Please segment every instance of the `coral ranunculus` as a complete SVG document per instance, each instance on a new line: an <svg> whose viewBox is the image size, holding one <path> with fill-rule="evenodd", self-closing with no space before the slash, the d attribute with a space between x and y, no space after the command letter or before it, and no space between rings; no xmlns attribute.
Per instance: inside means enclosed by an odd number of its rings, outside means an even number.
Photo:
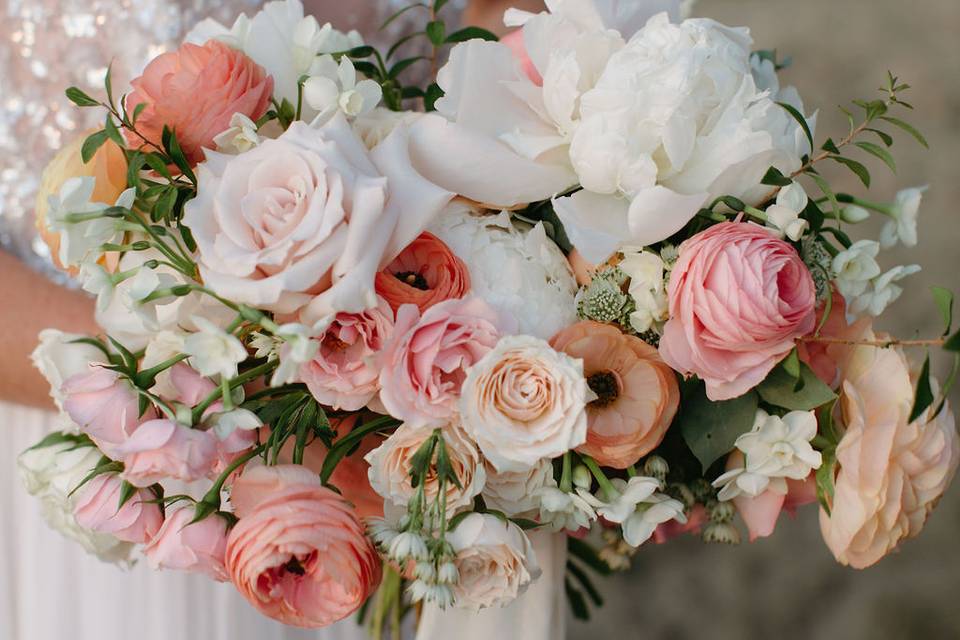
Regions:
<svg viewBox="0 0 960 640"><path fill-rule="evenodd" d="M414 304L423 312L429 307L448 299L462 298L470 288L470 278L466 265L438 238L429 232L424 232L405 249L384 270L377 274L375 284L377 293L385 299L395 312L402 304Z"/></svg>
<svg viewBox="0 0 960 640"><path fill-rule="evenodd" d="M234 484L230 495L239 520L227 539L226 569L237 590L261 613L285 624L306 628L325 627L348 616L358 609L380 583L381 561L373 545L365 535L364 526L346 501L333 491L324 487L315 473L297 464L248 469Z"/></svg>
<svg viewBox="0 0 960 640"><path fill-rule="evenodd" d="M763 381L774 367L794 348L796 339L813 331L815 320L815 286L810 272L795 249L763 227L750 223L729 222L716 225L684 242L680 248L680 256L673 269L668 289L670 311L660 346L660 353L666 363L679 372L695 374L705 381L707 396L714 402L739 397Z"/></svg>
<svg viewBox="0 0 960 640"><path fill-rule="evenodd" d="M227 129L234 114L240 113L255 121L267 111L273 91L273 79L248 56L214 39L201 46L187 43L175 51L162 54L148 65L141 76L132 82L133 91L126 99L126 109L131 115L140 104L146 105L136 120L137 130L151 143L160 145L164 126L168 127L176 133L178 141L189 163L193 166L204 159L204 148L214 148L214 138ZM132 132L127 132L127 143L135 147L144 144L144 140Z"/></svg>
<svg viewBox="0 0 960 640"><path fill-rule="evenodd" d="M584 374L591 388L599 397L587 405L588 432L586 442L577 450L596 459L600 465L623 469L633 464L660 444L678 409L680 396L675 374L661 359L656 349L638 338L624 334L614 326L595 322L585 321L564 329L551 340L552 347L584 362Z"/></svg>

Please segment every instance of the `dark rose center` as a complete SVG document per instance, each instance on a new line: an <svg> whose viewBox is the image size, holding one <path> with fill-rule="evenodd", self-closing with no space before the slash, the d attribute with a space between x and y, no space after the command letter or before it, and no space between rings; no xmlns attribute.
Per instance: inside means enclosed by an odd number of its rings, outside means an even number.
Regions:
<svg viewBox="0 0 960 640"><path fill-rule="evenodd" d="M429 285L424 277L420 274L415 272L408 271L406 272L401 272L394 274L397 279L410 286L420 290L429 290Z"/></svg>
<svg viewBox="0 0 960 640"><path fill-rule="evenodd" d="M596 408L602 408L612 403L619 397L620 391L620 385L616 375L608 371L594 373L587 378L588 387L599 397L587 405Z"/></svg>
<svg viewBox="0 0 960 640"><path fill-rule="evenodd" d="M299 558L292 556L288 562L284 566L283 564L283 569L287 572L295 574L299 576L305 575L305 569Z"/></svg>
<svg viewBox="0 0 960 640"><path fill-rule="evenodd" d="M350 346L349 344L341 340L333 334L327 334L322 341L323 346L328 350L338 352L343 350Z"/></svg>

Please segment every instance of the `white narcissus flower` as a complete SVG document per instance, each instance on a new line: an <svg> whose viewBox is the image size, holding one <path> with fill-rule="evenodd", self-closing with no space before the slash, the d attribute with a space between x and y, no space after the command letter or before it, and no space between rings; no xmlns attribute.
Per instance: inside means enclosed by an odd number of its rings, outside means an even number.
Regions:
<svg viewBox="0 0 960 640"><path fill-rule="evenodd" d="M555 532L566 530L575 531L589 528L598 516L591 504L578 494L563 491L553 483L536 491L536 496L540 502L539 521Z"/></svg>
<svg viewBox="0 0 960 640"><path fill-rule="evenodd" d="M509 517L526 518L533 518L540 512L540 502L539 489L553 484L553 464L549 459L545 459L527 470L514 472L498 472L491 466L486 467L487 477L482 495L486 504L489 508L501 511Z"/></svg>
<svg viewBox="0 0 960 640"><path fill-rule="evenodd" d="M630 279L628 292L635 302L636 308L629 318L632 329L641 334L651 330L667 319L669 302L666 292L666 284L664 276L665 266L663 259L657 254L634 247L623 247L623 258L618 266Z"/></svg>
<svg viewBox="0 0 960 640"><path fill-rule="evenodd" d="M95 214L106 209L109 204L90 202L96 185L93 177L74 177L65 181L57 195L51 195L48 200L49 209L47 215L50 231L58 233L60 240L58 258L61 265L68 266L76 266L89 259L96 260L102 252L100 250L101 245L115 240L118 234L117 221L111 218L99 217ZM123 193L118 203L128 207L131 203L128 191Z"/></svg>
<svg viewBox="0 0 960 640"><path fill-rule="evenodd" d="M118 540L111 535L95 532L80 526L74 516L74 497L70 495L90 472L96 467L102 456L101 452L94 446L78 446L74 440L64 440L48 446L38 446L21 453L17 460L20 475L27 491L41 500L41 514L50 527L78 543L87 551L105 562L118 563L130 563L133 545Z"/></svg>
<svg viewBox="0 0 960 640"><path fill-rule="evenodd" d="M203 376L208 377L219 375L225 380L237 376L237 366L247 358L247 352L240 340L204 318L196 317L192 320L201 331L188 335L183 342L183 353L190 355L190 365Z"/></svg>
<svg viewBox="0 0 960 640"><path fill-rule="evenodd" d="M617 495L607 496L607 500L601 500L584 489L576 489L581 497L595 508L598 515L611 522L621 524L625 541L631 546L638 547L648 540L660 524L674 520L685 523L684 507L682 503L660 492L661 484L659 480L650 477L636 476L627 481L619 478L611 481Z"/></svg>
<svg viewBox="0 0 960 640"><path fill-rule="evenodd" d="M720 489L717 497L723 501L730 500L740 495L755 497L770 489L785 496L787 490L786 479L803 480L822 465L822 455L813 448L810 442L817 434L817 420L814 411L793 411L780 418L758 408L752 430L738 438L735 443L736 448L744 454L744 467L732 469L719 477L713 484Z"/></svg>
<svg viewBox="0 0 960 640"><path fill-rule="evenodd" d="M243 113L235 113L230 120L230 127L215 137L214 141L219 151L227 153L243 153L258 145L260 141L257 124Z"/></svg>
<svg viewBox="0 0 960 640"><path fill-rule="evenodd" d="M480 214L462 200L455 200L436 219L428 230L441 239L467 266L470 276L472 292L496 310L517 320L520 333L546 339L577 321L575 299L578 288L569 263L555 243L548 238L542 223L523 231L513 224L507 211L496 215Z"/></svg>
<svg viewBox="0 0 960 640"><path fill-rule="evenodd" d="M348 56L342 56L339 66L329 54L318 58L313 74L305 82L303 88L303 99L320 114L316 117L321 121L325 121L339 109L347 116L353 118L370 113L382 99L382 89L377 82L367 79L357 82L355 67Z"/></svg>
<svg viewBox="0 0 960 640"><path fill-rule="evenodd" d="M836 276L835 282L838 290L849 303L866 290L871 280L879 275L881 271L876 259L880 249L880 245L877 241L865 240L859 240L833 258L832 268Z"/></svg>
<svg viewBox="0 0 960 640"><path fill-rule="evenodd" d="M889 305L896 301L903 293L903 288L895 283L922 270L919 265L901 265L891 269L871 281L869 289L851 301L848 310L848 315L852 317L866 313L872 316L877 317L881 315Z"/></svg>
<svg viewBox="0 0 960 640"><path fill-rule="evenodd" d="M45 329L39 333L39 344L31 354L31 361L50 385L50 395L60 412L59 425L62 430L74 433L78 432L77 426L63 410L64 393L60 390L66 380L75 375L88 372L90 363L100 363L108 361L106 354L98 348L90 344L74 342L87 337L82 335L65 333L55 329Z"/></svg>
<svg viewBox="0 0 960 640"><path fill-rule="evenodd" d="M927 190L927 186L902 190L896 194L895 200L885 212L892 218L887 221L881 231L880 244L885 249L891 248L899 242L908 247L915 247L918 241L917 230L918 215L923 195Z"/></svg>
<svg viewBox="0 0 960 640"><path fill-rule="evenodd" d="M459 581L453 586L456 606L465 609L478 610L489 607L502 607L512 602L528 588L531 583L540 577L541 573L532 545L524 532L516 525L490 514L473 513L462 520L455 529L447 534L447 540L456 554L454 562L459 574Z"/></svg>
<svg viewBox="0 0 960 640"><path fill-rule="evenodd" d="M809 201L807 194L799 183L794 182L779 191L775 204L767 208L766 213L768 225L779 231L780 238L784 236L793 241L799 241L809 227L809 222L799 217L806 208Z"/></svg>

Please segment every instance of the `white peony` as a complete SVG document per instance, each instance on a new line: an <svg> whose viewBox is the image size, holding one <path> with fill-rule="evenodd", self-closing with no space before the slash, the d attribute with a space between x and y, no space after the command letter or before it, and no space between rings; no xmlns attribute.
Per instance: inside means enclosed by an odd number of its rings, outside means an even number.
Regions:
<svg viewBox="0 0 960 640"><path fill-rule="evenodd" d="M441 239L467 266L470 276L472 292L486 301L491 307L516 319L521 333L547 339L577 320L575 298L578 288L568 262L558 247L547 237L542 223L524 231L515 227L506 211L496 215L481 215L462 201L456 200L432 224L428 230Z"/></svg>
<svg viewBox="0 0 960 640"><path fill-rule="evenodd" d="M65 333L55 329L45 329L39 333L39 343L31 355L32 362L50 385L50 395L61 414L58 419L60 429L74 433L78 431L77 427L63 410L64 395L61 390L63 383L72 376L89 371L89 362L105 362L107 358L106 354L98 348L89 344L74 342L86 336Z"/></svg>
<svg viewBox="0 0 960 640"><path fill-rule="evenodd" d="M42 515L49 526L66 537L79 543L85 550L106 562L130 563L133 545L119 541L111 535L94 532L78 525L73 514L74 500L70 494L97 465L102 455L98 449L92 446L77 446L75 441L67 439L47 446L38 446L27 450L18 457L18 469L26 490L40 500Z"/></svg>
<svg viewBox="0 0 960 640"><path fill-rule="evenodd" d="M541 573L532 545L524 532L513 523L504 521L491 514L473 513L462 520L454 530L447 534L447 540L456 554L455 563L460 579L454 586L455 605L459 608L477 610L489 607L502 607L512 602L527 589L532 582L540 577Z"/></svg>
<svg viewBox="0 0 960 640"><path fill-rule="evenodd" d="M498 472L491 464L486 467L487 477L482 495L488 508L501 511L509 517L528 518L535 518L540 510L540 489L553 484L553 464L548 458L526 470Z"/></svg>

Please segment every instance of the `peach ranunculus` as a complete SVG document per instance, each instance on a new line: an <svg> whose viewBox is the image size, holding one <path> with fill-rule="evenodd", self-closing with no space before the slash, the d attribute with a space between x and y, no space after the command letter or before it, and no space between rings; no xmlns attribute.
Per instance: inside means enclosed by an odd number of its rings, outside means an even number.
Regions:
<svg viewBox="0 0 960 640"><path fill-rule="evenodd" d="M300 367L300 378L319 402L336 410L355 411L365 407L377 394L380 388L379 379L380 370L376 362L376 357L393 333L393 312L385 300L378 298L376 306L358 313L338 313L323 334L317 337L319 348L313 359Z"/></svg>
<svg viewBox="0 0 960 640"><path fill-rule="evenodd" d="M64 409L80 430L90 436L99 447L108 455L115 457L116 448L122 445L140 425L139 396L129 382L123 379L115 372L98 365L91 365L89 371L73 375L65 381L62 387ZM155 411L151 408L142 417L143 421L155 418Z"/></svg>
<svg viewBox="0 0 960 640"><path fill-rule="evenodd" d="M377 274L375 284L377 293L385 299L395 312L404 304L415 304L422 313L431 306L448 299L462 298L470 288L470 278L466 265L439 238L428 232L424 232L404 249L384 270Z"/></svg>
<svg viewBox="0 0 960 640"><path fill-rule="evenodd" d="M683 374L693 373L705 381L707 397L715 401L739 397L762 382L776 365L794 349L796 339L811 332L815 322L815 286L810 272L795 249L767 229L751 223L729 222L715 225L681 244L679 258L672 271L668 289L670 313L660 344L660 353L666 363Z"/></svg>
<svg viewBox="0 0 960 640"><path fill-rule="evenodd" d="M318 129L296 121L277 139L267 141L236 157L209 151L206 162L198 166L198 196L186 204L184 222L190 227L199 248L201 274L205 284L219 294L234 301L284 314L302 310L300 320L310 325L336 312L360 312L376 304L374 276L420 234L453 196L429 182L414 170L409 159L407 129L400 126L370 152L341 113Z"/></svg>
<svg viewBox="0 0 960 640"><path fill-rule="evenodd" d="M960 455L954 417L948 406L935 418L931 407L915 422L908 422L914 395L909 365L899 349L860 345L854 348L845 368L841 396L842 419L846 429L835 454L838 467L830 514L821 508L820 523L824 540L839 562L857 568L865 568L877 562L904 540L918 535L930 513L954 476Z"/></svg>
<svg viewBox="0 0 960 640"><path fill-rule="evenodd" d="M273 79L248 56L218 41L212 40L201 46L185 43L178 50L162 54L149 63L140 77L131 82L133 90L126 98L126 109L131 115L140 104L146 105L136 121L136 129L150 143L160 146L164 126L176 133L178 141L189 163L194 165L204 160L204 148L214 149L214 138L229 128L233 114L240 113L256 121L268 110L273 90ZM126 138L132 148L146 144L138 134L127 131Z"/></svg>
<svg viewBox="0 0 960 640"><path fill-rule="evenodd" d="M336 493L324 487L315 473L299 465L258 466L248 470L234 482L230 498L239 520L229 534L226 552L226 569L235 587L261 613L285 624L306 628L325 627L355 612L378 586L381 578L381 561L372 543L365 535L364 526L346 501Z"/></svg>
<svg viewBox="0 0 960 640"><path fill-rule="evenodd" d="M213 432L190 428L169 419L157 419L142 423L126 442L117 448L118 457L124 462L123 478L135 486L145 487L165 479L175 479L187 482L198 480L211 472L218 461L217 439Z"/></svg>
<svg viewBox="0 0 960 640"><path fill-rule="evenodd" d="M152 491L145 489L138 489L118 510L123 482L119 475L110 473L98 475L82 486L77 495L74 510L76 521L80 526L102 533L108 533L123 541L139 544L146 543L156 535L163 522L163 515Z"/></svg>
<svg viewBox="0 0 960 640"><path fill-rule="evenodd" d="M83 162L81 152L82 146L87 137L95 131L91 130L83 133L61 149L43 171L35 205L35 219L37 228L41 238L49 248L51 256L61 269L59 259L60 235L49 228L47 217L49 206L49 198L58 194L68 179L80 177L91 177L95 180L91 201L111 204L115 203L127 185L127 166L126 157L122 149L109 139L100 147L88 163ZM105 266L112 271L116 266L117 258L116 254L107 254Z"/></svg>
<svg viewBox="0 0 960 640"><path fill-rule="evenodd" d="M183 507L169 511L163 525L143 551L148 563L152 569L167 569L201 573L218 582L225 582L229 580L224 564L228 529L226 519L217 515L211 515L198 522L191 524L196 512L193 507Z"/></svg>
<svg viewBox="0 0 960 640"><path fill-rule="evenodd" d="M417 491L411 484L410 475L413 457L421 446L433 433L434 427L415 426L403 424L364 458L369 464L369 481L374 490L385 499L398 507L405 508ZM452 468L461 485L448 484L445 488L448 515L451 516L461 509L472 505L474 497L482 491L486 478L483 460L475 444L467 437L459 423L452 422L440 428ZM440 494L440 486L435 474L429 474L423 487L428 505Z"/></svg>
<svg viewBox="0 0 960 640"><path fill-rule="evenodd" d="M676 375L661 359L656 349L636 337L624 334L614 326L585 320L563 330L551 339L551 347L582 360L587 383L598 397L587 405L588 432L586 442L577 450L594 458L603 466L624 469L633 464L660 444L678 409L680 397Z"/></svg>
<svg viewBox="0 0 960 640"><path fill-rule="evenodd" d="M447 422L456 412L458 400L468 369L496 345L502 333L510 333L514 327L512 318L506 318L494 310L481 298L474 297L461 300L449 300L433 306L421 314L416 305L404 305L398 311L393 337L381 353L380 399L389 414L413 425Z"/></svg>
<svg viewBox="0 0 960 640"><path fill-rule="evenodd" d="M499 471L520 471L535 465L542 459L557 457L584 444L587 439L587 417L586 408L590 393L583 371L583 362L555 350L546 341L521 335L504 337L495 347L470 369L463 386L460 404L460 413L467 434L478 444L486 459Z"/></svg>

